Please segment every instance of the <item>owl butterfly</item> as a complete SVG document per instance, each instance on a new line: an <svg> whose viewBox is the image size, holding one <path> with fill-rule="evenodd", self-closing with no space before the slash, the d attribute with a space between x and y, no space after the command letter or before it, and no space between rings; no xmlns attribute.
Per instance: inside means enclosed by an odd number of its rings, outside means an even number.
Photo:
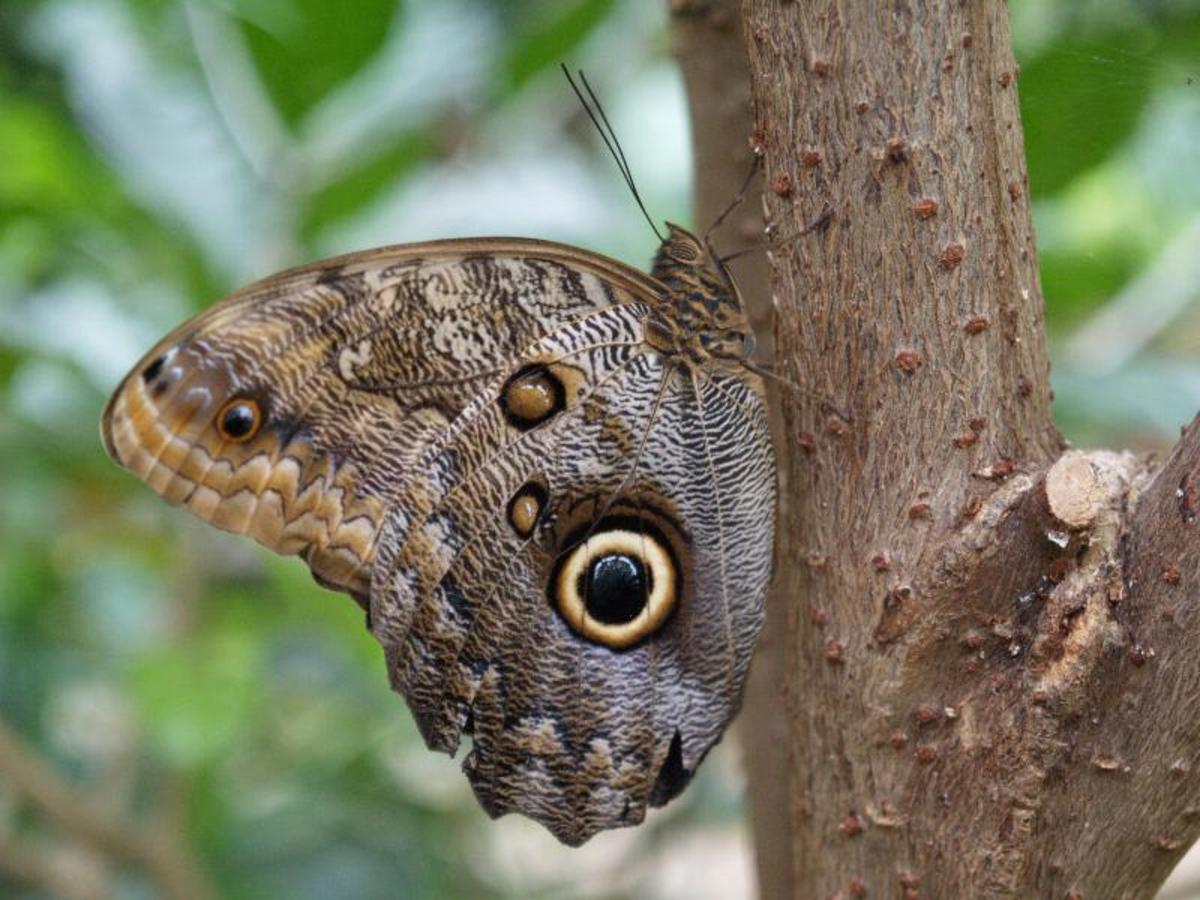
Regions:
<svg viewBox="0 0 1200 900"><path fill-rule="evenodd" d="M485 811L496 817L514 809L546 825L564 844L579 845L600 830L633 824L680 792L734 714L762 619L774 541L775 473L760 378L749 368L750 333L736 286L706 242L671 224L649 275L595 253L544 241L503 238L434 241L365 251L283 272L239 291L167 335L124 378L103 412L102 438L111 457L163 496L220 528L251 536L276 552L302 556L321 585L348 593L366 610L368 628L382 645L392 687L404 695L429 748L455 754L464 734L473 737L463 767Z"/></svg>

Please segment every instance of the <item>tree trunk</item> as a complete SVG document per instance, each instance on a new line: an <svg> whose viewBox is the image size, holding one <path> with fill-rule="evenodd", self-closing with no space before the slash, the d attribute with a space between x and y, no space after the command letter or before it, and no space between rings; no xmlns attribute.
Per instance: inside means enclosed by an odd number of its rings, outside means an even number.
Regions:
<svg viewBox="0 0 1200 900"><path fill-rule="evenodd" d="M776 588L744 718L760 882L765 897L1149 897L1200 832L1200 732L1191 709L1200 705L1200 655L1192 651L1200 621L1190 601L1200 573L1196 518L1200 509L1200 426L1190 425L1166 465L1108 452L1066 452L1052 421L1043 321L1006 6L997 2L876 4L859 0L746 0L741 23L734 2L675 1L678 49L693 102L700 222L733 195L741 178L726 164L753 141L765 157L764 205L775 236L770 276L777 369L805 392L781 388L774 398L782 493ZM739 270L757 322L770 315L768 296ZM747 52L753 87L753 107L743 103Z"/></svg>

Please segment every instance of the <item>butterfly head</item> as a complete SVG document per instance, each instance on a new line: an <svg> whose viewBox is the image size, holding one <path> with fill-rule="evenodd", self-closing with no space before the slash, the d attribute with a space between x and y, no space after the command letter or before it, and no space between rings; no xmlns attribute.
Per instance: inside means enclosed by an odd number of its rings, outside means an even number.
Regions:
<svg viewBox="0 0 1200 900"><path fill-rule="evenodd" d="M304 556L320 582L362 596L369 587L371 559L382 511L380 502L356 489L353 461L343 458L326 443L318 444L301 424L305 415L299 401L292 402L288 376L267 356L250 354L248 343L229 339L217 321L200 320L183 332L173 333L155 348L123 379L105 409L100 430L109 455L173 504L183 505L210 523L229 531L248 534L277 552Z"/></svg>
<svg viewBox="0 0 1200 900"><path fill-rule="evenodd" d="M652 274L665 288L662 306L647 319L647 341L658 349L674 356L686 365L701 365L712 359L746 360L753 353L754 341L737 286L713 249L704 241L678 225L668 223L668 236L662 243L653 263Z"/></svg>

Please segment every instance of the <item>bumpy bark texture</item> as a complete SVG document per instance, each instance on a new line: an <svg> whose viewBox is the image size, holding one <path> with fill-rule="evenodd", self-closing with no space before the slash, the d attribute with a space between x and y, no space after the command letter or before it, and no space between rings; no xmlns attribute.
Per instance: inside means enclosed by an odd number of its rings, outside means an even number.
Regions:
<svg viewBox="0 0 1200 900"><path fill-rule="evenodd" d="M673 3L696 123L701 216L737 188L731 179L719 187L703 166L752 138L765 154L765 206L777 240L771 273L777 365L783 375L829 401L785 389L777 394L783 505L775 603L748 708L749 774L764 897L1149 897L1200 832L1200 661L1195 591L1200 579L1200 424L1191 424L1165 466L1124 454L1066 452L1051 420L1047 357L1006 6L998 2L880 4L866 0L746 0L744 25L753 83L753 125L745 119L732 3ZM825 212L825 227L786 242Z"/></svg>

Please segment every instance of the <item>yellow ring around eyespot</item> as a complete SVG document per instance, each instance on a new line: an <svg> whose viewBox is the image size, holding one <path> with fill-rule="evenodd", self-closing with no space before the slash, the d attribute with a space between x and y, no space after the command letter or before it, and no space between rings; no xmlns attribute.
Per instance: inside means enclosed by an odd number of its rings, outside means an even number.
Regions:
<svg viewBox="0 0 1200 900"><path fill-rule="evenodd" d="M573 549L559 570L554 587L556 603L560 612L571 627L584 637L613 649L622 649L635 643L658 629L673 609L678 596L678 576L674 561L666 547L652 534L621 529L596 532ZM579 594L577 587L591 564L599 557L616 553L639 559L649 573L652 586L647 602L638 616L626 623L612 624L598 621L588 613L585 600Z"/></svg>

